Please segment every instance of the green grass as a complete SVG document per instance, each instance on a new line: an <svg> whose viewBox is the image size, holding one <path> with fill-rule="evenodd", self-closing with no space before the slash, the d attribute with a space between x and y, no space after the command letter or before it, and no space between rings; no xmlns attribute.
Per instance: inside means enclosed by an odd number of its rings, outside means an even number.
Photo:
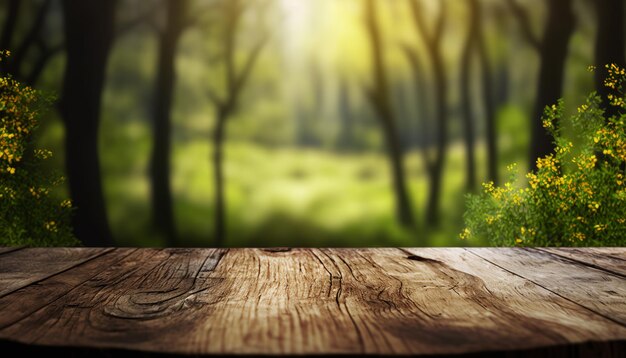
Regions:
<svg viewBox="0 0 626 358"><path fill-rule="evenodd" d="M387 163L382 154L338 154L316 150L305 150L289 148L269 149L246 143L229 143L226 147L225 171L227 186L228 237L225 244L231 246L462 246L469 244L480 245L484 243L469 243L458 240L463 208L463 153L460 147L453 147L449 154L448 169L449 175L445 176L441 230L425 230L421 220L427 188L417 153L410 153L406 160L408 177L419 229L412 233L398 226L395 219ZM209 160L211 152L209 142L197 140L177 144L173 156L173 189L177 230L183 246L212 246L213 198L212 171ZM131 165L125 170L105 170L105 185L111 223L120 245L160 246L163 240L150 231L148 195L148 183L143 164L141 170Z"/></svg>
<svg viewBox="0 0 626 358"><path fill-rule="evenodd" d="M346 247L375 246L483 246L486 242L459 240L458 235L463 226L465 157L462 145L458 143L450 146L445 169L441 210L442 222L438 228L426 229L423 220L428 186L418 152L407 153L405 163L418 229L411 232L402 228L396 223L387 161L383 153L339 154L330 151L298 149L289 147L269 148L247 142L229 141L226 146L225 172L227 185L228 238L224 243L228 246L333 246ZM151 145L149 128L143 123L135 121L124 122L104 120L100 146L104 188L110 223L118 244L122 246L163 246L165 241L151 230L150 216L149 185L147 174L149 149ZM172 177L176 224L181 246L213 246L213 192L210 143L204 134L176 140L172 157ZM47 148L57 148L63 134L60 123L50 125L42 139ZM484 179L484 144L478 143L479 182ZM62 148L59 148L56 165L62 169Z"/></svg>

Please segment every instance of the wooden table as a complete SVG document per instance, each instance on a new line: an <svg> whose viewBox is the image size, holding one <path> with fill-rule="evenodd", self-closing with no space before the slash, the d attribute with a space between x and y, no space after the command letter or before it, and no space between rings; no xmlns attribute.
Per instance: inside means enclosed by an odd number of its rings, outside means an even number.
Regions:
<svg viewBox="0 0 626 358"><path fill-rule="evenodd" d="M554 249L471 248L281 249L182 249L78 248L33 249L0 248L0 351L41 352L60 350L77 355L154 353L187 354L297 354L318 353L424 354L456 354L484 352L519 352L530 355L559 353L596 356L624 356L626 352L626 248Z"/></svg>

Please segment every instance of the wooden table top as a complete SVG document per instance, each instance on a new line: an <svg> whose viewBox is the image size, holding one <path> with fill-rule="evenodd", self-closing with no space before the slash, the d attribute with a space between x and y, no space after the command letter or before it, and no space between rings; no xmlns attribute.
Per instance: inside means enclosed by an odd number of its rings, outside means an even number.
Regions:
<svg viewBox="0 0 626 358"><path fill-rule="evenodd" d="M0 349L74 349L78 352L127 352L185 354L332 354L355 353L378 354L454 354L484 352L550 352L551 348L595 355L621 356L626 352L626 248L550 249L486 248L265 249L250 249L0 248Z"/></svg>

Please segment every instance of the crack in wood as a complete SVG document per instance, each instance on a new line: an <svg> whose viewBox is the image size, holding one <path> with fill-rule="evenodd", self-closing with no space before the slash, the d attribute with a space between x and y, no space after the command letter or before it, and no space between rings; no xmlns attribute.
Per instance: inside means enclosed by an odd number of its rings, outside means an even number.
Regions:
<svg viewBox="0 0 626 358"><path fill-rule="evenodd" d="M214 271L227 250L218 250L206 256L195 272L191 276L191 280L188 279L188 265L186 266L180 279L175 286L161 289L132 289L117 297L113 303L105 306L101 312L106 316L125 319L147 320L161 318L173 312L180 313L191 306L184 303L199 293L206 291L223 280L205 279L202 283L198 284L199 274ZM150 279L150 273L156 272L162 269L170 260L166 260L160 265L155 266L149 273L145 275L143 283Z"/></svg>
<svg viewBox="0 0 626 358"><path fill-rule="evenodd" d="M262 248L261 250L266 252L275 253L289 252L292 251L292 248L286 247L273 247L271 248Z"/></svg>
<svg viewBox="0 0 626 358"><path fill-rule="evenodd" d="M523 250L396 248L364 249L296 249L277 252L260 249L139 249L123 258L118 251L0 299L0 325L8 319L2 316L22 316L31 302L39 302L42 307L6 329L0 329L0 339L11 339L24 343L88 346L108 350L121 348L132 350L181 354L422 354L433 355L515 350L599 340L605 344L626 338L626 328L567 299L524 277L524 272L543 274L536 262L556 270L566 264L552 260L550 255ZM564 260L575 277L590 273L597 276L596 287L610 288L602 297L618 297L624 287L603 285L601 278L618 279L600 271ZM505 267L516 258L518 263L529 263L528 271L520 271L521 277ZM46 292L62 291L56 300L46 299ZM21 298L29 304L11 303L10 298Z"/></svg>
<svg viewBox="0 0 626 358"><path fill-rule="evenodd" d="M542 284L519 273L510 270L503 266L498 264L487 258L480 255L473 251L467 251L472 254L484 260L497 267L514 275L524 279L560 297L565 300L570 302L580 307L615 323L623 327L626 327L626 324L621 321L599 311L589 307L566 296L553 289L551 289Z"/></svg>
<svg viewBox="0 0 626 358"><path fill-rule="evenodd" d="M533 251L539 251L551 255L560 259L570 261L595 269L617 276L621 278L626 279L626 275L596 264L569 256L567 256L562 253L557 252L553 251L549 251L541 248L525 248L526 250ZM622 261L623 260L609 255L605 256Z"/></svg>
<svg viewBox="0 0 626 358"><path fill-rule="evenodd" d="M406 257L407 259L422 262L436 264L443 264L440 261L424 257L416 255L410 255Z"/></svg>

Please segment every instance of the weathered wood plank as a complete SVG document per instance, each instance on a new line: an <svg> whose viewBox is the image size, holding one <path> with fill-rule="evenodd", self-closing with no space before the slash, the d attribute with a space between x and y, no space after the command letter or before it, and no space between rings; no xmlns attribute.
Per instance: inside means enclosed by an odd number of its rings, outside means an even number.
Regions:
<svg viewBox="0 0 626 358"><path fill-rule="evenodd" d="M24 343L39 343L49 345L131 348L153 351L169 351L175 349L181 338L193 333L190 328L196 324L198 311L192 301L192 297L208 289L213 281L205 277L219 260L224 251L208 249L142 249L131 253L118 262L106 267L96 275L35 312L0 330L0 338L8 338ZM75 275L73 270L62 275L69 276Z"/></svg>
<svg viewBox="0 0 626 358"><path fill-rule="evenodd" d="M613 258L622 260L626 261L626 249L622 247L588 247L583 249L588 252L606 256L609 256Z"/></svg>
<svg viewBox="0 0 626 358"><path fill-rule="evenodd" d="M97 257L73 268L72 270L62 274L55 275L49 278L27 286L20 289L9 295L0 298L0 329L7 327L15 323L58 299L86 281L97 275L102 271L110 267L114 267L121 260L137 249L119 248Z"/></svg>
<svg viewBox="0 0 626 358"><path fill-rule="evenodd" d="M233 249L223 258L213 275L223 280L218 295L211 318L204 320L196 331L198 334L190 336L186 344L192 352L260 354L347 353L364 353L362 337L355 326L345 301L347 291L342 282L341 274L332 268L332 264L323 264L325 255L318 250L295 249L286 251ZM211 298L198 296L200 302Z"/></svg>
<svg viewBox="0 0 626 358"><path fill-rule="evenodd" d="M622 327L522 278L495 266L469 253L476 249L451 248L445 249L420 248L405 250L413 254L411 258L424 268L433 271L448 288L451 295L447 296L442 288L434 291L429 283L421 284L427 291L416 291L416 295L422 298L424 306L431 310L439 308L440 312L430 313L434 316L439 313L454 318L453 326L477 325L477 329L486 330L486 340L493 340L494 348L497 348L498 340L504 340L498 344L520 347L529 346L540 346L546 344L558 344L596 340L624 339L626 328Z"/></svg>
<svg viewBox="0 0 626 358"><path fill-rule="evenodd" d="M13 296L36 308L23 308L9 321L0 321L0 338L26 343L101 348L139 349L144 351L193 354L281 354L358 353L381 354L403 353L418 354L442 354L527 349L593 341L626 340L626 328L579 305L485 260L465 249L330 249L265 250L261 249L179 249L122 251L118 250L16 292L0 300L0 306ZM576 266L571 272L593 270L584 266ZM58 289L61 293L50 299L45 295Z"/></svg>
<svg viewBox="0 0 626 358"><path fill-rule="evenodd" d="M626 280L621 277L563 258L537 250L522 250L511 248L477 248L471 249L472 253L500 267L512 272L588 309L626 327Z"/></svg>
<svg viewBox="0 0 626 358"><path fill-rule="evenodd" d="M14 247L0 247L0 255L8 253L22 249L24 247L16 246Z"/></svg>
<svg viewBox="0 0 626 358"><path fill-rule="evenodd" d="M0 256L0 298L21 288L43 279L47 278L105 253L112 249L86 248L31 248L11 252Z"/></svg>
<svg viewBox="0 0 626 358"><path fill-rule="evenodd" d="M537 248L537 250L548 252L552 254L567 258L586 265L619 275L626 279L626 259L621 259L616 256L614 256L593 250L577 248Z"/></svg>

